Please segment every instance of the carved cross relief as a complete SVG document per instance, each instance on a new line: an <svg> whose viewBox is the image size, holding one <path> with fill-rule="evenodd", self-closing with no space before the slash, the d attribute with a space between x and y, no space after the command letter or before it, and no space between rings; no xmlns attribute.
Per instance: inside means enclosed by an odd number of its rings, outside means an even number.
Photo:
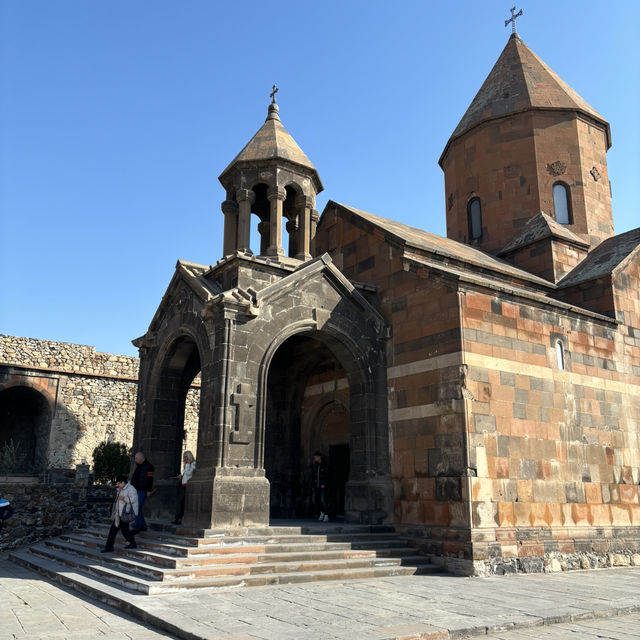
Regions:
<svg viewBox="0 0 640 640"><path fill-rule="evenodd" d="M243 383L239 383L236 387L236 392L231 395L231 405L235 405L235 425L230 435L232 444L249 444L253 441L255 425L256 399L254 395L250 393L250 385Z"/></svg>

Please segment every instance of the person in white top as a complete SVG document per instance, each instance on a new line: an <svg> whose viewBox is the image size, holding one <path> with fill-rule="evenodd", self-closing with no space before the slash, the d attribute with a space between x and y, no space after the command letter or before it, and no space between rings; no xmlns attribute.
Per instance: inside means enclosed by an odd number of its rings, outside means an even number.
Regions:
<svg viewBox="0 0 640 640"><path fill-rule="evenodd" d="M172 524L181 524L184 515L185 501L185 494L186 486L195 471L196 462L192 452L188 450L183 453L183 472L177 476L179 481L178 492L178 511L176 512L176 516Z"/></svg>
<svg viewBox="0 0 640 640"><path fill-rule="evenodd" d="M138 495L136 490L127 480L127 476L121 475L116 478L116 483L118 490L116 499L113 505L111 515L112 521L105 546L100 553L110 553L114 551L114 544L117 533L120 530L129 544L124 549L134 549L137 547L135 539L129 528L130 523L138 513ZM124 517L125 508L133 514Z"/></svg>

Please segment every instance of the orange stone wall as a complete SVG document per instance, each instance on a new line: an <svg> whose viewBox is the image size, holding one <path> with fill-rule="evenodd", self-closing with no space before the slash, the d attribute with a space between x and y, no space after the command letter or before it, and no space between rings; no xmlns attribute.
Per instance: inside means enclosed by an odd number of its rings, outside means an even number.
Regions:
<svg viewBox="0 0 640 640"><path fill-rule="evenodd" d="M638 553L640 527L638 421L640 414L640 372L630 375L629 349L614 323L581 317L548 307L539 308L478 291L467 291L462 308L465 348L464 358L469 370L468 388L474 398L468 402L470 439L475 453L476 477L471 478L473 558L476 572L490 571L498 567L544 563L576 562L586 565L604 561L611 552ZM559 339L564 346L566 370L558 370L554 343Z"/></svg>
<svg viewBox="0 0 640 640"><path fill-rule="evenodd" d="M378 287L369 297L394 329L387 346L391 469L394 486L394 521L398 530L414 537L421 549L440 555L449 570L476 574L604 566L613 554L623 554L627 564L640 553L639 453L640 379L640 335L608 319L569 309L561 303L535 303L529 298L484 287L463 284L437 270L402 257L403 248L364 220L343 212L321 223L317 240L318 252L328 251L348 278ZM629 267L619 287L620 303L632 325L638 327L638 293L630 303L622 285L638 286L638 269ZM557 369L556 341L564 345L565 369Z"/></svg>
<svg viewBox="0 0 640 640"><path fill-rule="evenodd" d="M587 254L585 250L570 244L549 237L518 249L507 255L501 256L507 261L528 272L556 283L564 277L584 259Z"/></svg>
<svg viewBox="0 0 640 640"><path fill-rule="evenodd" d="M530 113L504 118L480 125L452 143L442 163L445 179L445 188L447 227L447 237L469 244L467 205L470 199L477 196L481 200L483 236L479 243L472 243L485 251L494 252L504 247L519 232L526 222L540 211L537 170L532 117Z"/></svg>
<svg viewBox="0 0 640 640"><path fill-rule="evenodd" d="M610 276L607 275L599 278L586 281L558 291L556 296L565 302L614 318L615 316L615 310L614 291L612 285Z"/></svg>
<svg viewBox="0 0 640 640"><path fill-rule="evenodd" d="M592 249L605 239L614 235L610 190L606 158L606 134L604 128L572 114L562 114L551 112L534 112L532 123L535 131L535 150L537 166L540 209L555 218L552 190L553 184L559 181L569 186L573 223L566 227L583 236L591 245ZM553 170L556 162L567 166Z"/></svg>
<svg viewBox="0 0 640 640"><path fill-rule="evenodd" d="M448 238L469 244L467 205L470 199L477 196L481 200L483 233L482 240L471 243L485 251L496 252L505 246L521 229L526 221L541 211L555 218L552 190L554 182L563 182L569 187L573 223L566 227L583 236L594 247L613 233L610 192L606 161L606 140L604 128L586 121L572 113L556 111L531 111L483 123L452 143L441 164L444 172Z"/></svg>

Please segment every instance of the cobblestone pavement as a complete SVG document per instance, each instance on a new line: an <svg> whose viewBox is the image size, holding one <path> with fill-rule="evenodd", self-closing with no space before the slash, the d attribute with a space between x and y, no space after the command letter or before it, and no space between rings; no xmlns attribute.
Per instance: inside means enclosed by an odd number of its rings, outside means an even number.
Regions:
<svg viewBox="0 0 640 640"><path fill-rule="evenodd" d="M71 590L66 589L40 577L35 573L6 561L0 560L0 640L151 640L165 639L175 637L158 631L115 610L95 602Z"/></svg>
<svg viewBox="0 0 640 640"><path fill-rule="evenodd" d="M599 637L620 640L640 639L640 568L619 568L596 571L525 575L488 578L465 578L450 576L407 576L345 582L330 582L227 589L205 589L154 596L130 595L126 599L138 616L159 628L176 629L175 635L188 640L446 640L471 636L494 640L594 640ZM0 561L0 640L15 638L22 640L75 638L146 639L175 637L144 625L43 579L6 561Z"/></svg>

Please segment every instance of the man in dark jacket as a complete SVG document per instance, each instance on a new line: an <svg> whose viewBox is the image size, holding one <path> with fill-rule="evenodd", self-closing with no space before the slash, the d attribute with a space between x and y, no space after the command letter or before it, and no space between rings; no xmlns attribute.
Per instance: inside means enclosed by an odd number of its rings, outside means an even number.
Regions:
<svg viewBox="0 0 640 640"><path fill-rule="evenodd" d="M139 451L135 455L134 459L136 464L136 467L131 478L130 484L136 489L138 497L138 513L130 532L134 534L142 531L147 531L147 526L143 514L143 506L147 497L152 490L154 474L154 466L148 461L143 453Z"/></svg>
<svg viewBox="0 0 640 640"><path fill-rule="evenodd" d="M316 451L313 456L312 477L312 502L317 514L319 512L318 521L329 522L329 516L327 512L326 498L327 472L327 467L323 460L320 452Z"/></svg>

